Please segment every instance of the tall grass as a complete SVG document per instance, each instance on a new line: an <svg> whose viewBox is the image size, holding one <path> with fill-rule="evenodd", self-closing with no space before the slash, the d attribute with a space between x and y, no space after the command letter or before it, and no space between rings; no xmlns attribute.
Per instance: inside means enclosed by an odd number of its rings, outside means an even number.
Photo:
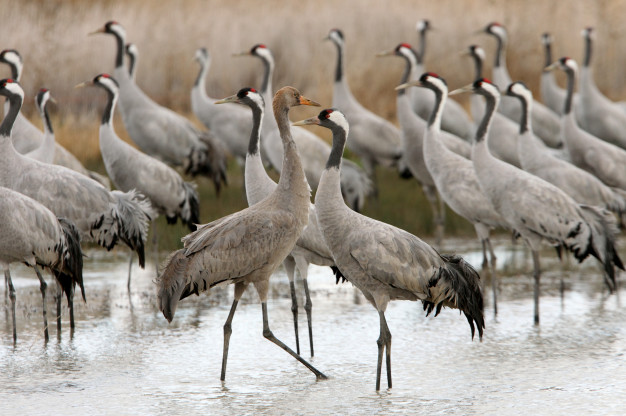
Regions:
<svg viewBox="0 0 626 416"><path fill-rule="evenodd" d="M198 69L193 59L195 49L203 45L211 51L212 65L206 82L209 95L219 97L229 96L244 86L259 86L262 68L258 60L244 57L234 58L232 54L262 42L272 49L277 63L273 86L293 85L326 107L331 103L335 48L322 40L331 28L340 28L346 36L346 67L348 80L354 94L366 107L391 120L395 120L395 96L393 88L398 82L402 71L402 61L394 58L376 58L375 53L393 48L400 42L417 43L415 24L418 19L429 18L435 29L429 36L426 67L444 76L452 89L472 81L473 69L469 60L458 53L472 43L481 44L491 57L495 46L494 39L473 33L492 21L500 21L509 31L508 67L513 79L523 79L537 95L543 58L540 36L545 30L553 33L555 58L565 55L581 60L583 47L580 30L589 25L597 29L593 60L596 81L601 90L614 99L626 98L624 71L626 57L621 46L626 28L620 21L626 14L626 2L613 0L549 2L537 0L443 0L437 1L395 0L390 2L369 0L317 0L313 1L251 0L122 1L0 0L3 22L0 28L0 48L14 48L20 51L25 61L22 83L28 93L24 111L33 118L35 91L45 85L60 102L54 118L58 140L87 164L98 166L99 155L97 131L105 94L95 89L74 90L73 85L113 69L115 46L112 36L86 36L109 20L116 20L127 28L127 40L136 44L140 52L137 83L154 99L185 114L190 113L189 93ZM396 222L406 226L406 216L430 216L427 209L412 211L412 204L396 203L411 192L422 197L416 183L401 183L393 176L390 196L392 209L371 204L371 209L381 216L396 216ZM407 228L415 232L431 230L411 222ZM296 111L292 118L311 116L309 109ZM115 120L118 135L126 137L121 120ZM9 76L8 66L0 65L0 77ZM426 208L422 200L415 203ZM401 215L398 210L411 210Z"/></svg>

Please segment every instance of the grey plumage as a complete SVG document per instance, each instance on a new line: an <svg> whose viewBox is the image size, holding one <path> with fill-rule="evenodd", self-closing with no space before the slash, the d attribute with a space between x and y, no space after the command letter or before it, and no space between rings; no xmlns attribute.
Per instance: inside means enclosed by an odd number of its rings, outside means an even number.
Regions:
<svg viewBox="0 0 626 416"><path fill-rule="evenodd" d="M118 22L109 21L100 29L92 33L102 33L114 35L117 43L117 50L115 68L113 73L120 86L120 111L125 126L133 142L144 152L169 164L182 167L186 173L193 175L202 175L211 179L217 192L226 181L226 157L223 145L208 132L199 130L188 120L171 110L159 105L148 97L130 78L124 63L124 48L126 32Z"/></svg>
<svg viewBox="0 0 626 416"><path fill-rule="evenodd" d="M559 119L557 114L539 102L534 102L532 117L535 128L535 134L543 140L545 144L550 147L557 148L562 146L562 141L559 135ZM506 49L508 38L506 29L498 23L491 23L485 27L484 32L494 37L497 41L497 45L494 66L492 70L492 81L502 89L512 83L506 64ZM518 103L511 97L503 97L498 110L500 112L517 123L520 118L520 111Z"/></svg>
<svg viewBox="0 0 626 416"><path fill-rule="evenodd" d="M357 213L349 209L342 200L339 188L340 156L344 148L349 128L346 117L338 109L326 109L317 116L298 123L305 124L317 124L331 129L333 133L333 148L315 197L316 213L321 231L337 265L347 280L354 284L377 310L380 318L380 337L378 341L378 360L376 389L380 389L380 377L383 353L386 348L386 359L388 387L392 386L391 373L391 335L384 315L388 302L392 300L421 300L427 313L435 310L435 315L445 306L460 309L466 316L473 336L476 328L481 339L484 327L483 300L479 285L479 277L475 270L458 256L443 256L417 237L405 231Z"/></svg>
<svg viewBox="0 0 626 416"><path fill-rule="evenodd" d="M53 129L49 117L47 109L47 105L50 100L53 100L50 93L47 89L44 88L40 90L35 98L36 105L42 119L44 128L44 137L40 145L33 150L24 155L28 157L45 163L53 163L55 152L55 138Z"/></svg>
<svg viewBox="0 0 626 416"><path fill-rule="evenodd" d="M10 104L10 108L0 128L0 185L22 193L41 203L57 215L71 220L81 232L81 238L91 240L110 250L120 240L124 241L130 248L138 253L142 267L144 263L144 244L148 228L150 204L144 201L133 191L125 193L117 191L111 192L95 181L74 171L61 166L42 163L19 154L14 148L10 140L11 129L23 102L23 91L17 82L5 79L0 82L0 94L6 96Z"/></svg>
<svg viewBox="0 0 626 416"><path fill-rule="evenodd" d="M66 295L69 305L73 305L74 289L77 283L85 300L82 271L82 254L79 235L74 225L69 220L59 219L48 209L36 201L15 191L0 186L0 233L2 237L0 241L0 266L4 270L9 289L12 306L13 334L15 342L17 336L15 324L15 292L11 279L9 268L10 264L16 262L23 263L35 269L39 279L43 298L44 326L46 341L48 340L48 334L46 312L46 284L37 267L50 268L62 290Z"/></svg>
<svg viewBox="0 0 626 416"><path fill-rule="evenodd" d="M44 139L44 134L19 112L13 125L12 140L16 150L21 154L25 154L34 150L40 145ZM93 179L99 182L104 186L110 189L110 183L106 177L96 172L87 170L78 159L58 143L55 142L54 164L60 165L76 171ZM19 82L21 78L23 67L21 55L15 49L5 49L0 54L0 62L10 65L12 79ZM9 103L5 102L4 110L5 114L9 111Z"/></svg>
<svg viewBox="0 0 626 416"><path fill-rule="evenodd" d="M182 239L184 248L173 253L164 264L163 272L156 282L159 307L168 321L172 320L179 300L193 293L208 291L218 285L235 284L235 298L227 321L224 327L224 350L221 379L225 379L226 366L232 319L238 302L248 284L253 283L262 301L264 336L280 346L306 366L320 378L326 377L275 338L269 328L266 303L270 276L291 251L307 223L310 200L310 191L295 144L291 136L288 119L289 108L301 104L316 105L291 87L284 87L276 93L273 103L274 112L284 145L283 169L277 188L262 201L243 210L204 225L200 225L197 230Z"/></svg>
<svg viewBox="0 0 626 416"><path fill-rule="evenodd" d="M242 163L245 161L249 137L252 127L250 113L247 109L237 106L217 106L213 104L218 100L207 95L205 83L205 79L210 66L211 58L208 51L204 48L198 48L195 54L195 59L201 68L191 91L191 106L194 114L226 147L235 158Z"/></svg>
<svg viewBox="0 0 626 416"><path fill-rule="evenodd" d="M580 262L590 255L597 257L607 270L613 271L614 265L623 269L621 261L615 254L615 223L608 212L602 215L602 222L598 215L590 215L590 212L599 213L603 211L595 208L583 208L568 195L555 186L537 177L494 158L490 153L486 143L487 133L492 115L497 107L500 97L498 88L485 79L480 79L457 91L471 91L483 95L486 101L485 116L478 129L472 155L472 159L480 185L494 207L508 223L510 227L518 232L533 253L535 287L534 298L535 302L534 315L535 324L539 324L539 287L541 273L539 263L539 255L540 243L544 240L555 246L567 248ZM609 274L610 288L614 289L614 274Z"/></svg>

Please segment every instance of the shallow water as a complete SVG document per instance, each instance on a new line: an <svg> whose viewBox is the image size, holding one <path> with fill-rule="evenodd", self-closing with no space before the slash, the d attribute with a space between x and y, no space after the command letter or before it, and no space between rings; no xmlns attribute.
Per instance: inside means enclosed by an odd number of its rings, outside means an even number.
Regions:
<svg viewBox="0 0 626 416"><path fill-rule="evenodd" d="M319 382L308 370L262 336L261 308L255 291L248 289L235 314L226 382L219 382L224 324L232 299L232 287L181 301L173 322L169 325L155 307L154 268L135 269L131 296L126 292L127 255L89 251L85 266L87 303L76 302L76 332L70 337L68 313L65 304L61 337L57 339L53 302L48 303L51 342L44 344L38 281L31 269L17 267L13 271L18 301L18 343L13 346L9 313L0 310L0 415L25 414L97 415L102 414L148 415L197 414L225 415L246 414L373 414L518 415L521 411L545 415L581 414L623 415L626 407L626 327L625 288L609 296L604 289L598 267L591 258L579 267L573 260L564 274L552 251L544 253L540 328L532 324L533 309L529 257L521 246L512 247L508 239L498 241L499 272L507 275L501 279L498 318L494 319L489 284L485 290L487 326L483 342L472 341L466 319L454 311L444 310L437 318L425 318L419 304L412 302L391 302L386 315L393 336L392 361L394 388L375 391L378 326L378 314L350 284L336 285L329 269L312 266L308 283L312 293L315 355L310 362L330 378ZM273 279L268 308L271 328L277 337L293 347L294 339L287 278L281 269ZM450 240L447 244L478 266L482 257L474 241ZM310 359L303 300L300 296L299 326L304 359ZM566 275L564 297L559 296L560 276ZM51 284L48 291L52 296L56 288Z"/></svg>

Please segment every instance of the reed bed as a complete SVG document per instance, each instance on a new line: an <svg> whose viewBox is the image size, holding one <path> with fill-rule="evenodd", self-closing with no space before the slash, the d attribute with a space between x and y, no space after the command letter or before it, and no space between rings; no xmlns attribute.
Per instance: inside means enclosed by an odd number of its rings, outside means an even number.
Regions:
<svg viewBox="0 0 626 416"><path fill-rule="evenodd" d="M399 58L376 58L375 53L393 48L400 42L417 43L415 24L421 18L429 18L435 30L429 34L425 68L444 76L453 89L472 81L473 67L469 59L458 54L470 44L482 45L488 53L486 71L489 75L495 42L491 37L474 33L493 20L507 26L509 34L508 65L512 79L523 79L538 95L539 79L544 62L540 36L548 30L554 36L554 59L566 55L581 61L584 49L580 30L590 25L597 29L593 60L596 82L604 93L615 100L626 98L626 88L623 70L626 58L621 43L626 36L626 27L620 21L626 14L626 0L548 2L536 0L447 0L433 1L397 0L389 2L369 0L317 1L246 0L126 1L0 0L3 19L0 48L16 48L24 58L23 84L27 94L24 112L37 123L33 97L40 86L51 89L59 104L53 115L59 141L89 165L99 165L98 126L105 95L95 89L74 90L72 86L113 69L115 48L112 37L103 35L87 36L109 20L116 20L126 28L128 41L137 44L139 51L137 83L155 100L193 118L190 114L189 93L199 69L193 58L196 47L207 46L212 58L207 84L208 94L217 98L231 95L244 86L260 86L262 67L258 60L247 57L232 57L233 53L250 49L254 44L264 43L273 51L276 61L274 88L292 84L324 106L331 105L333 72L336 59L334 46L323 39L331 28L340 28L346 36L346 72L353 94L368 108L391 120L395 120L395 96L393 88L399 81L404 66ZM293 119L311 116L311 110L295 109ZM420 193L416 184L394 186L406 195L408 185ZM116 120L117 134L126 137L121 120ZM10 76L7 65L0 65L0 77ZM408 226L411 231L429 231L422 227ZM467 105L467 97L461 97L461 102ZM321 128L314 133L325 135Z"/></svg>

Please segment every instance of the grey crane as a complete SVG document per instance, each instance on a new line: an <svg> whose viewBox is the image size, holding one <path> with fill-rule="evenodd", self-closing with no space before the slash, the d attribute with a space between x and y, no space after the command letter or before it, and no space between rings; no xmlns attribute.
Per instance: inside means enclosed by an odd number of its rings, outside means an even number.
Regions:
<svg viewBox="0 0 626 416"><path fill-rule="evenodd" d="M598 138L579 127L573 109L573 94L578 72L578 65L572 58L563 57L545 69L550 70L560 69L566 72L567 78L567 92L561 124L561 134L572 163L581 168L588 171L597 177L608 186L626 190L626 150Z"/></svg>
<svg viewBox="0 0 626 416"><path fill-rule="evenodd" d="M9 110L0 129L0 139L2 143L0 150L0 185L22 193L41 203L59 217L66 218L74 223L80 232L82 239L88 239L109 250L120 240L138 254L141 267L145 265L144 246L152 209L149 202L145 201L143 196L133 191L128 192L110 191L97 182L79 173L61 166L42 163L19 154L10 141L11 130L21 108L24 93L19 83L11 79L2 79L0 83L0 94L8 98Z"/></svg>
<svg viewBox="0 0 626 416"><path fill-rule="evenodd" d="M494 208L480 187L472 161L456 154L446 147L442 141L441 120L448 93L447 85L444 79L433 73L425 73L417 80L397 87L400 91L411 85L427 88L434 92L435 100L423 143L425 164L433 179L440 194L445 202L458 214L473 224L477 235L483 249L483 269L489 269L491 279L494 311L497 316L497 294L496 259L490 239L490 230L497 228L508 228L508 224ZM487 249L491 258L488 262Z"/></svg>
<svg viewBox="0 0 626 416"><path fill-rule="evenodd" d="M137 46L133 43L127 43L125 46L125 53L128 57L129 61L128 71L130 80L134 83L136 80L136 73L138 58L138 50Z"/></svg>
<svg viewBox="0 0 626 416"><path fill-rule="evenodd" d="M547 67L553 62L552 55L552 47L553 37L548 33L544 33L541 38L545 53L545 62L540 81L540 92L543 103L554 112L559 115L562 115L564 103L565 102L566 90L560 87L557 83L553 72L545 69Z"/></svg>
<svg viewBox="0 0 626 416"><path fill-rule="evenodd" d="M539 102L534 102L532 117L536 135L542 139L549 147L558 148L562 146L562 141L559 134L559 118L557 114ZM495 84L504 88L512 83L506 64L506 49L508 40L508 36L505 27L498 23L494 22L489 24L484 28L483 32L494 37L497 41L494 65L492 72L493 80ZM518 103L511 97L503 97L499 107L497 110L517 123L520 118L520 109Z"/></svg>
<svg viewBox="0 0 626 416"><path fill-rule="evenodd" d="M400 130L388 121L368 110L360 104L352 94L349 87L345 76L344 67L345 41L343 33L337 29L331 29L326 39L332 41L337 50L337 60L333 88L333 98L332 105L342 111L351 122L351 139L348 144L348 148L361 159L366 173L375 181L375 166L380 165L387 167L397 167L402 157L402 143Z"/></svg>
<svg viewBox="0 0 626 416"><path fill-rule="evenodd" d="M386 308L390 300L421 300L427 315L435 309L435 317L444 306L460 309L465 315L469 323L473 338L476 326L481 340L484 326L483 299L480 289L480 279L478 273L459 256L440 255L437 251L417 237L403 230L357 213L347 207L342 199L339 186L341 159L348 135L349 126L345 116L338 109L325 109L318 116L295 123L295 125L319 125L330 129L333 134L333 149L330 155L315 197L316 214L321 231L337 265L347 280L357 287L378 312L380 323L380 335L377 342L378 352L376 390L380 390L380 383L383 354L386 350L387 385L392 388L391 365L391 334L385 318Z"/></svg>
<svg viewBox="0 0 626 416"><path fill-rule="evenodd" d="M113 129L113 116L119 95L119 86L116 80L107 74L100 74L91 81L80 84L77 86L96 86L102 88L107 94L107 104L103 113L99 134L100 149L106 169L116 187L124 192L135 190L139 192L149 200L152 207L160 215L165 215L168 224L175 224L178 218L192 231L196 231L196 226L199 222L199 198L194 184L185 182L176 171L164 163L143 153L119 138ZM127 286L130 290L130 269ZM153 227L153 232L156 233L156 223Z"/></svg>
<svg viewBox="0 0 626 416"><path fill-rule="evenodd" d="M448 100L444 108L441 125L442 129L466 140L471 140L474 131L473 124L467 113L460 104L452 100ZM418 88L410 90L410 96L412 105L414 110L423 120L427 120L430 116L434 103L434 97L430 90ZM416 55L417 59L415 77L409 80L414 80L421 74L425 72L424 65L426 46L426 35L432 28L430 20L425 19L417 20L416 28L419 38L419 49Z"/></svg>
<svg viewBox="0 0 626 416"><path fill-rule="evenodd" d="M224 328L224 343L221 380L225 379L232 320L239 300L248 285L253 283L262 303L263 336L279 346L312 371L318 379L326 377L273 335L269 327L267 309L267 298L270 276L291 251L308 222L310 198L310 191L295 143L291 136L288 114L290 108L299 105L319 105L303 96L294 87L283 87L276 94L273 101L273 109L284 146L283 168L278 185L273 192L260 202L245 209L209 223L200 225L197 230L183 238L184 248L173 252L166 262L162 274L156 282L159 308L169 322L173 319L178 302L191 294L206 291L217 285L235 284L234 300Z"/></svg>
<svg viewBox="0 0 626 416"><path fill-rule="evenodd" d="M82 273L83 261L79 233L70 221L57 217L43 205L23 194L0 186L0 235L0 266L4 271L8 286L11 305L14 344L17 339L15 306L16 296L9 268L11 263L20 262L34 268L40 283L40 289L43 300L44 335L47 343L49 339L47 318L46 291L47 285L38 267L50 268L62 290L66 294L73 320L73 297L75 285L79 285L84 300L85 298ZM6 136L2 136L0 140L5 141L11 140Z"/></svg>
<svg viewBox="0 0 626 416"><path fill-rule="evenodd" d="M294 248L283 263L289 280L297 351L300 355L297 314L298 308L294 279L296 266L302 278L305 295L305 308L309 332L309 343L311 356L314 356L312 324L312 303L308 286L308 264L331 267L337 278L337 283L341 275L335 264L329 249L324 241L318 226L314 205L309 203L309 216L308 225L303 231ZM275 190L277 185L265 170L260 152L259 142L265 104L263 97L259 92L252 88L243 88L237 94L216 102L217 103L235 103L248 106L252 109L253 126L249 141L248 153L246 158L245 173L246 192L249 206L251 206L261 201Z"/></svg>
<svg viewBox="0 0 626 416"><path fill-rule="evenodd" d="M13 144L18 152L24 154L36 149L44 139L44 134L25 117L24 117L20 111L14 123L12 135ZM107 177L96 172L87 170L80 161L62 146L55 142L54 163L76 171L93 179L99 182L104 186L110 189L110 184ZM14 49L6 49L0 52L0 62L7 64L11 70L11 78L19 83L23 70L23 63L22 58L18 51ZM8 102L5 102L5 114L8 112L9 106Z"/></svg>
<svg viewBox="0 0 626 416"><path fill-rule="evenodd" d="M499 88L486 79L482 78L469 85L451 92L450 94L472 91L485 97L486 107L484 118L478 128L472 154L472 160L481 187L496 210L522 238L532 252L534 268L534 324L540 324L539 301L541 272L539 258L539 250L544 240L554 246L571 251L578 260L582 261L590 255L595 257L603 264L605 272L605 280L611 291L615 288L615 267L624 268L615 248L617 229L614 217L607 211L600 208L579 204L562 190L538 177L499 160L491 155L486 144L487 134L493 114L496 110L500 99Z"/></svg>
<svg viewBox="0 0 626 416"><path fill-rule="evenodd" d="M45 163L53 163L55 152L55 138L53 129L47 109L47 104L50 102L56 102L48 89L42 87L35 98L36 105L42 119L44 128L44 136L42 141L39 146L25 154L26 156Z"/></svg>
<svg viewBox="0 0 626 416"><path fill-rule="evenodd" d="M585 49L583 65L580 70L579 87L579 102L575 109L580 126L593 135L599 138L622 148L626 148L626 114L621 106L608 99L597 87L594 80L591 64L593 38L595 37L595 31L590 26L581 32L585 42Z"/></svg>
<svg viewBox="0 0 626 416"><path fill-rule="evenodd" d="M307 180L312 188L316 189L326 159L331 149L327 143L316 135L303 129L295 129L292 134L300 152L303 156L302 161ZM341 182L342 191L344 198L351 208L358 211L362 209L365 201L372 191L372 183L365 172L355 163L345 158L345 168L342 175ZM278 129L270 109L266 107L262 132L261 154L269 160L271 166L280 173L282 165L283 150ZM249 50L235 54L235 56L253 56L259 58L264 66L264 75L260 92L268 107L272 97L272 79L275 62L271 51L265 44L256 44Z"/></svg>
<svg viewBox="0 0 626 416"><path fill-rule="evenodd" d="M624 198L624 192L617 189L610 188L592 174L572 164L559 159L543 149L543 143L532 134L532 124L529 116L533 104L532 93L523 82L515 82L508 86L506 94L519 99L522 107L522 116L520 122L518 149L522 166L524 170L557 186L579 203L601 207L615 212L619 215L626 210L626 202Z"/></svg>
<svg viewBox="0 0 626 416"><path fill-rule="evenodd" d="M445 206L442 200L437 201L438 197L435 183L426 166L423 153L423 141L427 126L425 121L413 111L407 89L398 89L396 102L397 116L401 129L403 149L403 159L412 174L420 183L426 197L430 204L436 226L435 235L435 245L440 248L443 237L445 222ZM399 56L405 60L405 69L400 84L416 79L417 55L409 44L401 43L395 49L377 54L380 56ZM469 159L471 152L471 145L457 136L447 133L443 133L440 138L446 146L453 151ZM428 94L420 96L433 97L432 91L427 90ZM434 99L430 100L434 104Z"/></svg>
<svg viewBox="0 0 626 416"><path fill-rule="evenodd" d="M211 57L206 48L198 48L195 53L195 60L201 66L191 92L191 105L194 115L227 147L229 151L241 164L245 163L249 137L252 129L251 118L248 110L239 106L217 106L213 104L218 100L207 95L205 81L211 62Z"/></svg>
<svg viewBox="0 0 626 416"><path fill-rule="evenodd" d="M194 176L203 175L211 179L218 194L222 185L226 183L226 157L222 144L208 132L198 130L190 121L171 110L159 105L147 96L130 78L127 70L124 66L124 50L126 31L120 24L114 21L109 21L101 28L91 33L96 34L100 33L112 35L116 39L117 47L114 74L115 78L120 85L120 111L125 126L133 142L144 152L174 166L182 166L185 172Z"/></svg>

